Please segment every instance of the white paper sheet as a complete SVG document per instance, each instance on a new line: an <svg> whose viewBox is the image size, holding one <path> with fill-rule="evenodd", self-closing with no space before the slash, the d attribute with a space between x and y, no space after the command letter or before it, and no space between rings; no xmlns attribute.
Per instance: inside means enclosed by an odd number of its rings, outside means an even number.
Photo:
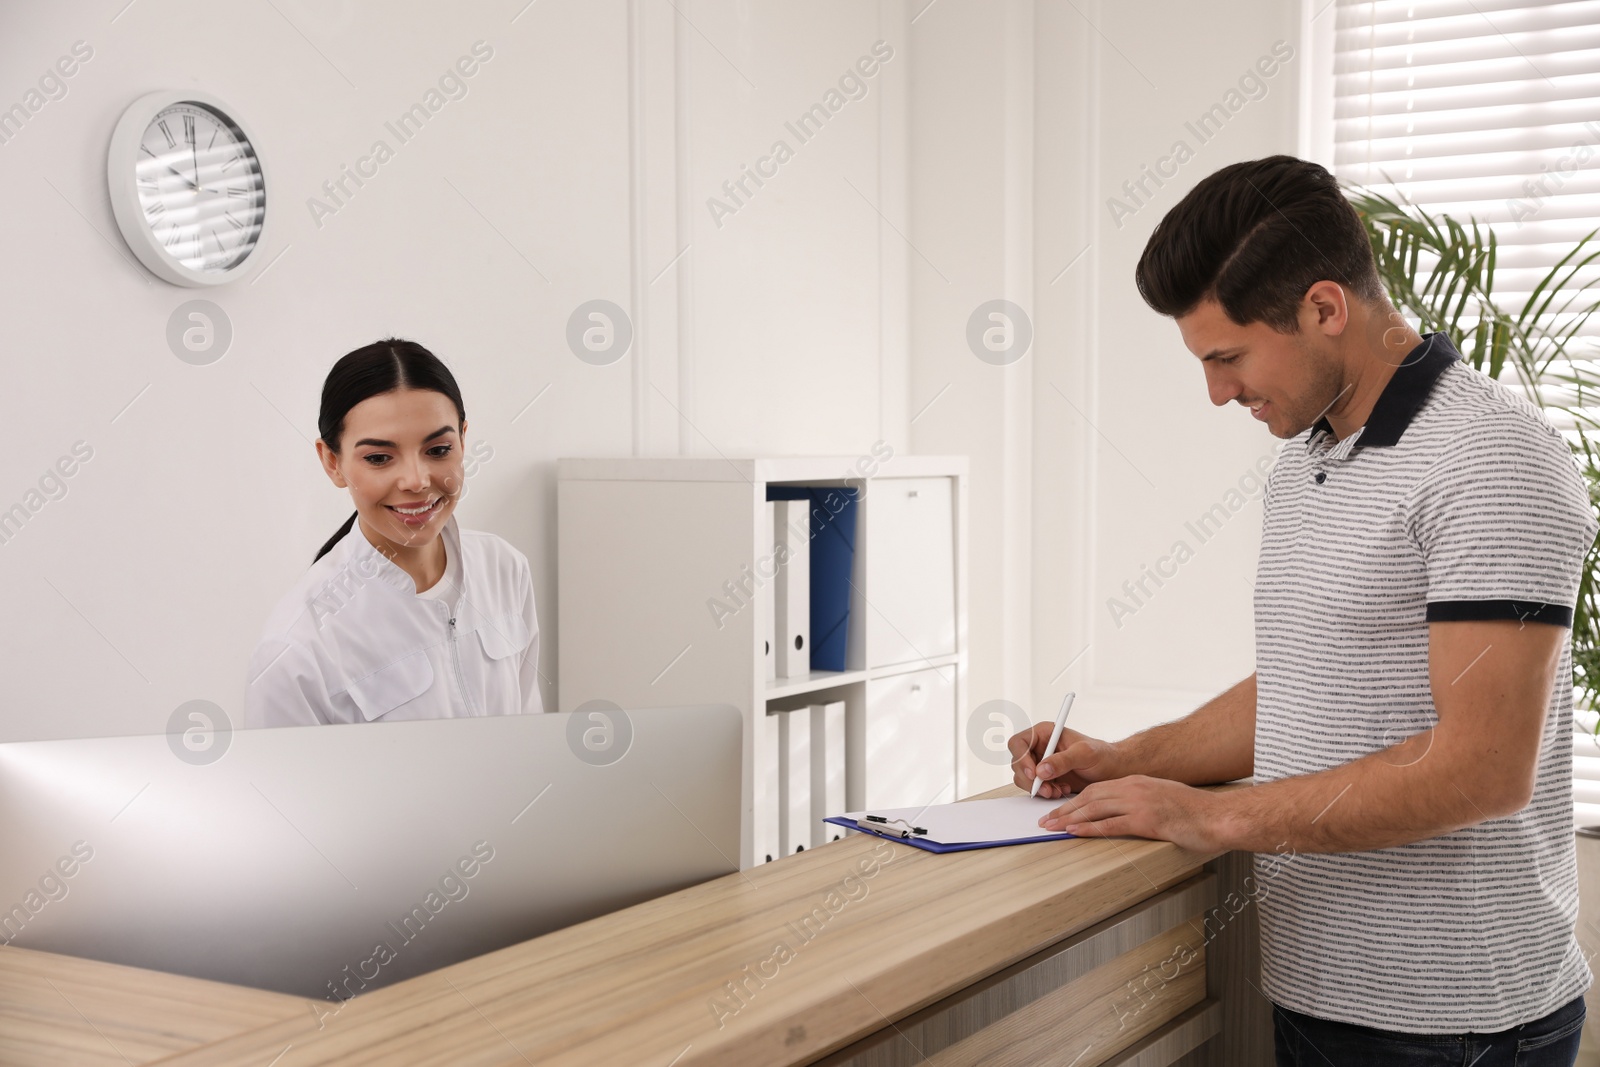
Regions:
<svg viewBox="0 0 1600 1067"><path fill-rule="evenodd" d="M1068 799L1021 796L1013 796L928 806L924 808L912 807L845 813L844 817L859 820L870 814L901 819L910 824L928 830L925 839L943 844L1006 841L1046 836L1069 837L1073 835L1048 831L1038 825L1038 820Z"/></svg>

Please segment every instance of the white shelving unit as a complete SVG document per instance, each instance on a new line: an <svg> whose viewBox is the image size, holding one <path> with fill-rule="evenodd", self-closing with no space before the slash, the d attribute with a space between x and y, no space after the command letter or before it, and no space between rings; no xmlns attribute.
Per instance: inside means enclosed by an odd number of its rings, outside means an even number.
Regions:
<svg viewBox="0 0 1600 1067"><path fill-rule="evenodd" d="M961 456L737 458L567 458L558 463L558 710L571 711L593 699L631 708L706 703L734 704L746 716L741 867L753 866L752 810L755 715L840 700L846 704L847 803L850 809L947 802L962 794L967 775L966 746L960 742L967 708L967 459ZM854 486L859 493L846 670L766 680L763 628L753 596L757 560L772 553L761 542L767 487L772 486Z"/></svg>

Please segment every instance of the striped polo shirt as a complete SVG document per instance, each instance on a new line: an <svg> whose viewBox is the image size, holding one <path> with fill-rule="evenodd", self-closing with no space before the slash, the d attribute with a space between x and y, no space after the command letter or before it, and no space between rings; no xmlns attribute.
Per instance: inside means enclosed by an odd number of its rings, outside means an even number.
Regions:
<svg viewBox="0 0 1600 1067"><path fill-rule="evenodd" d="M1539 408L1464 362L1444 334L1429 334L1396 369L1363 428L1338 441L1325 419L1283 445L1268 480L1254 602L1258 693L1254 775L1259 783L1325 770L1393 745L1438 723L1429 685L1428 624L1433 621L1507 619L1570 627L1583 557L1600 528L1571 450ZM1543 1016L1587 989L1592 977L1574 934L1578 903L1571 783L1572 695L1570 641L1565 641L1549 701L1532 802L1518 813L1410 844L1364 852L1257 855L1264 993L1279 1005L1325 1019L1412 1033L1494 1032Z"/></svg>

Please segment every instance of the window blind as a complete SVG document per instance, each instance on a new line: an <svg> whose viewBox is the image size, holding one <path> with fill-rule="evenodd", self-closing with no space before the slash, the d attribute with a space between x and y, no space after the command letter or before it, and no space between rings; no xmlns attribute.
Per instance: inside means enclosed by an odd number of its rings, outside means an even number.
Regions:
<svg viewBox="0 0 1600 1067"><path fill-rule="evenodd" d="M1600 227L1600 0L1336 0L1332 66L1332 170L1342 182L1372 189L1398 202L1492 227L1498 246L1494 288L1496 306L1511 313L1521 310L1540 281L1584 237ZM1537 396L1558 426L1575 442L1578 418L1565 410L1581 403L1571 379L1600 384L1595 339L1600 337L1600 315L1583 326L1567 360L1554 360L1537 384ZM1574 815L1577 825L1600 825L1600 746L1593 733L1597 715L1580 710L1574 726ZM1581 269L1558 293L1552 308L1574 297L1573 308L1594 301L1596 293L1578 296L1579 287L1600 278L1600 264ZM1508 367L1499 380L1526 395L1530 392ZM1600 408L1584 403L1580 414L1600 422ZM1571 322L1572 312L1553 321Z"/></svg>
<svg viewBox="0 0 1600 1067"><path fill-rule="evenodd" d="M1493 226L1500 245L1495 287L1506 301L1520 307L1538 279L1581 237L1600 226L1600 0L1383 0L1361 3L1338 0L1334 66L1334 172L1342 179L1465 221L1470 216Z"/></svg>
<svg viewBox="0 0 1600 1067"><path fill-rule="evenodd" d="M1593 732L1598 716L1593 712L1577 710L1574 717L1573 771L1574 777L1574 823L1579 826L1600 826L1600 741Z"/></svg>

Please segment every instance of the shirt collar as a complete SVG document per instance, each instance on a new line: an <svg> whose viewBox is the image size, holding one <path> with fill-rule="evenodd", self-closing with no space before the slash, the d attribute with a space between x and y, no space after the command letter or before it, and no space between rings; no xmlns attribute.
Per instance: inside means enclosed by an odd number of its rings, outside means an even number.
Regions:
<svg viewBox="0 0 1600 1067"><path fill-rule="evenodd" d="M364 535L358 519L338 545L346 553L345 566L355 565L359 573L370 574L399 591L409 595L416 595L415 582L411 576L376 548ZM456 515L452 512L440 534L445 540L447 558L460 558L460 541ZM465 570L463 566L460 581L465 584Z"/></svg>
<svg viewBox="0 0 1600 1067"><path fill-rule="evenodd" d="M1445 333L1436 332L1424 335L1421 343L1410 351L1385 385L1365 425L1359 431L1359 445L1383 447L1395 445L1427 399L1438 379L1447 368L1462 358ZM1331 426L1324 415L1314 424L1308 436L1306 447L1309 452L1321 433L1333 434Z"/></svg>

